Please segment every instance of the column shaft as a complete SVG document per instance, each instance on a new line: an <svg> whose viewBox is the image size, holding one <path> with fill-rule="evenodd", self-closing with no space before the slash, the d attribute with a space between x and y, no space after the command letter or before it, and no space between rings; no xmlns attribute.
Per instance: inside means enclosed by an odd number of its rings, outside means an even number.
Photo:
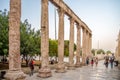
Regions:
<svg viewBox="0 0 120 80"><path fill-rule="evenodd" d="M69 46L69 64L68 69L74 69L74 59L73 61L74 55L74 22L73 18L70 18L70 34L69 41L70 39Z"/></svg>
<svg viewBox="0 0 120 80"><path fill-rule="evenodd" d="M80 54L81 42L81 26L79 24L77 27L77 46L76 59L76 67L80 67Z"/></svg>
<svg viewBox="0 0 120 80"><path fill-rule="evenodd" d="M86 41L85 39L86 43L86 57L90 56L89 55L88 51L89 45L89 43L88 32L86 32Z"/></svg>
<svg viewBox="0 0 120 80"><path fill-rule="evenodd" d="M22 78L20 79L24 79L26 75L21 71L21 67L20 52L20 25L21 11L21 0L10 0L10 6L9 21L9 69L6 75L5 74L6 79L14 80Z"/></svg>
<svg viewBox="0 0 120 80"><path fill-rule="evenodd" d="M49 23L48 19L49 21L48 16L48 0L41 0L42 7L41 12L42 12L41 17L41 58L42 56L41 69L40 68L39 72L38 76L41 77L50 77L51 75L51 71L49 67L49 54L48 56L49 48Z"/></svg>
<svg viewBox="0 0 120 80"><path fill-rule="evenodd" d="M82 62L84 66L86 62L86 57L85 59L86 55L86 31L87 30L83 29L83 34L82 47Z"/></svg>
<svg viewBox="0 0 120 80"><path fill-rule="evenodd" d="M92 58L93 56L93 55L91 51L92 49L92 34L90 34L90 54Z"/></svg>
<svg viewBox="0 0 120 80"><path fill-rule="evenodd" d="M64 61L64 12L61 8L58 10L59 20L59 28L58 32L59 30L58 35L58 64L56 70L56 72L65 72L65 67L63 59Z"/></svg>

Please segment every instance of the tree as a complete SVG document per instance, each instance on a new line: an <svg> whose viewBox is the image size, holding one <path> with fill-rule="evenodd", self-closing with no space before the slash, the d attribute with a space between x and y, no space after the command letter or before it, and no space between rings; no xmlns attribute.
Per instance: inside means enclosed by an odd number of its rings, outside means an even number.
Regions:
<svg viewBox="0 0 120 80"><path fill-rule="evenodd" d="M55 40L53 40L49 39L49 54L51 57L56 56L57 58L58 54L58 42Z"/></svg>
<svg viewBox="0 0 120 80"><path fill-rule="evenodd" d="M95 56L95 49L92 49L91 51L94 56Z"/></svg>
<svg viewBox="0 0 120 80"><path fill-rule="evenodd" d="M101 53L105 54L104 50L103 49L99 49L97 52L97 54L101 54Z"/></svg>
<svg viewBox="0 0 120 80"><path fill-rule="evenodd" d="M69 40L65 40L64 43L64 54L65 56L69 56Z"/></svg>
<svg viewBox="0 0 120 80"><path fill-rule="evenodd" d="M36 54L40 54L40 30L35 31L35 30L31 28L31 24L29 24L27 18L25 21L20 23L20 40L21 44L20 47L20 51L23 56L23 57L26 61L26 65L27 65L29 56L32 56ZM7 57L4 55L8 55L8 47L9 49L8 42L8 33L9 29L8 24L8 13L6 9L5 8L4 12L0 11L0 55L4 56L3 57L3 62L5 57Z"/></svg>
<svg viewBox="0 0 120 80"><path fill-rule="evenodd" d="M27 66L29 58L36 54L40 54L40 32L38 31L34 32L36 31L33 29L31 29L31 25L29 24L27 18L24 22L25 23L21 23L20 29L21 27L21 54L23 55L23 59L24 58L26 62L26 66Z"/></svg>
<svg viewBox="0 0 120 80"><path fill-rule="evenodd" d="M3 57L2 62L3 60L3 64L6 59L6 57L8 53L8 13L6 9L4 9L3 13L1 10L0 13L0 55L4 56Z"/></svg>
<svg viewBox="0 0 120 80"><path fill-rule="evenodd" d="M107 52L106 50L106 54L112 54L112 52L108 50Z"/></svg>

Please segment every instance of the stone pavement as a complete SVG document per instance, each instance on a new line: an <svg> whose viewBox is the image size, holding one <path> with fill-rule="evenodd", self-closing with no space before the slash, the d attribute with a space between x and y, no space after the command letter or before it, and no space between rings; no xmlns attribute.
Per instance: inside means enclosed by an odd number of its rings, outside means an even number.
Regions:
<svg viewBox="0 0 120 80"><path fill-rule="evenodd" d="M26 78L26 80L120 80L120 69L119 71L117 67L115 67L112 69L111 70L110 66L106 69L103 63L103 61L99 61L97 68L94 64L93 68L91 65L87 66L84 66L80 68L76 68L75 70L67 70L67 72L65 73L55 73L55 70L52 70L52 77L46 78L41 78L37 77L37 74L39 73L34 73L34 74L33 76L29 76L29 74Z"/></svg>

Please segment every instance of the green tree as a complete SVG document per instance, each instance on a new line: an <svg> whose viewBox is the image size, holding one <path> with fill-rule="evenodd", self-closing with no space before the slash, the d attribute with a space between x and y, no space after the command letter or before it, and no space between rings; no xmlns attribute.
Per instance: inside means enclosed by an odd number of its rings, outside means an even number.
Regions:
<svg viewBox="0 0 120 80"><path fill-rule="evenodd" d="M20 23L20 40L21 44L20 47L21 55L22 53L23 57L26 61L26 65L27 65L29 56L34 56L32 55L39 54L39 56L41 52L40 51L40 30L35 31L35 30L31 28L31 24L29 24L27 18L25 21ZM9 49L8 42L8 33L9 29L8 24L8 18L9 20L8 15L8 13L6 9L2 12L1 10L0 13L0 55L2 55L4 60L5 56L6 57L5 55L9 54L8 53L8 47Z"/></svg>
<svg viewBox="0 0 120 80"><path fill-rule="evenodd" d="M65 40L64 43L64 54L65 56L69 56L69 40Z"/></svg>
<svg viewBox="0 0 120 80"><path fill-rule="evenodd" d="M101 54L101 53L105 54L104 50L103 49L99 49L97 52L97 54Z"/></svg>
<svg viewBox="0 0 120 80"><path fill-rule="evenodd" d="M1 11L0 9L0 55L4 56L3 57L3 60L2 58L4 64L4 60L5 60L8 53L8 13L6 9L3 10L5 11Z"/></svg>
<svg viewBox="0 0 120 80"><path fill-rule="evenodd" d="M111 54L113 53L109 50L105 52L107 53L105 54Z"/></svg>
<svg viewBox="0 0 120 80"><path fill-rule="evenodd" d="M36 54L40 54L40 32L38 31L34 32L36 31L33 29L31 29L31 25L29 24L27 18L24 22L25 23L21 23L20 29L21 27L21 41L20 39L21 43L21 54L22 54L24 59L25 59L26 63L26 67L27 66L29 58L35 55Z"/></svg>
<svg viewBox="0 0 120 80"><path fill-rule="evenodd" d="M58 42L55 40L51 40L50 38L49 43L49 54L51 57L56 56L57 58L58 54Z"/></svg>
<svg viewBox="0 0 120 80"><path fill-rule="evenodd" d="M94 56L95 56L95 49L92 49L91 51Z"/></svg>

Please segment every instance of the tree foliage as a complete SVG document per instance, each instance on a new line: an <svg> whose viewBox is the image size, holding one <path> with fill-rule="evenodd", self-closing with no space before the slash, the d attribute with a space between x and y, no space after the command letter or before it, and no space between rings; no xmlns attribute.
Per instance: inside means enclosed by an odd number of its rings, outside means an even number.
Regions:
<svg viewBox="0 0 120 80"><path fill-rule="evenodd" d="M32 29L30 23L29 25L27 18L25 21L20 23L20 44L21 42L20 49L20 53L27 59L28 54L29 55L31 55L31 56L35 54L40 54L40 30L34 31L36 30ZM0 55L1 55L3 56L8 54L8 50L9 48L8 43L9 45L8 40L8 30L9 32L8 21L9 17L8 16L8 12L6 9L2 12L1 10L0 13Z"/></svg>
<svg viewBox="0 0 120 80"><path fill-rule="evenodd" d="M95 49L92 49L91 51L94 56L95 56Z"/></svg>
<svg viewBox="0 0 120 80"><path fill-rule="evenodd" d="M105 52L107 53L105 54L111 54L113 53L109 50Z"/></svg>
<svg viewBox="0 0 120 80"><path fill-rule="evenodd" d="M8 14L6 9L4 9L4 12L0 11L0 55L7 55L8 53Z"/></svg>
<svg viewBox="0 0 120 80"><path fill-rule="evenodd" d="M99 49L98 51L97 49L97 54L102 54L100 53L105 54L105 51L103 49Z"/></svg>
<svg viewBox="0 0 120 80"><path fill-rule="evenodd" d="M102 49L92 49L91 51L94 56L96 55L94 54L102 54L100 53L105 54L105 51Z"/></svg>
<svg viewBox="0 0 120 80"><path fill-rule="evenodd" d="M49 43L49 56L54 57L52 56L56 56L57 58L58 54L58 44L57 40L51 40L50 38Z"/></svg>

